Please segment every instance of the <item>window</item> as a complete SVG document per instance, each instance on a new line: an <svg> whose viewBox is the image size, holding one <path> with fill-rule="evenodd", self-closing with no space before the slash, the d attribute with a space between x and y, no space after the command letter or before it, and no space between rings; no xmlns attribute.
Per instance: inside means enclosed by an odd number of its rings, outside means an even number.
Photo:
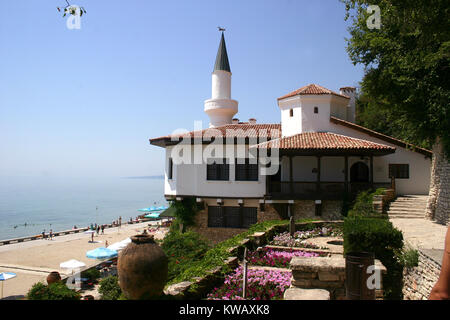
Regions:
<svg viewBox="0 0 450 320"><path fill-rule="evenodd" d="M171 158L169 158L168 171L168 179L173 179L173 159Z"/></svg>
<svg viewBox="0 0 450 320"><path fill-rule="evenodd" d="M393 177L397 179L409 179L409 164L389 164L389 177Z"/></svg>
<svg viewBox="0 0 450 320"><path fill-rule="evenodd" d="M213 160L212 163L208 163L207 166L207 180L228 181L229 179L229 164L226 163L226 159L223 159L220 164L219 161L217 160Z"/></svg>
<svg viewBox="0 0 450 320"><path fill-rule="evenodd" d="M290 110L290 117L293 117L293 111L295 110L291 109Z"/></svg>
<svg viewBox="0 0 450 320"><path fill-rule="evenodd" d="M317 114L318 114L318 108L316 105L314 108L314 113Z"/></svg>
<svg viewBox="0 0 450 320"><path fill-rule="evenodd" d="M250 164L250 159L246 158L244 163L240 164L239 162L238 164L238 159L235 160L235 180L238 181L258 181L258 165L257 163L253 164Z"/></svg>
<svg viewBox="0 0 450 320"><path fill-rule="evenodd" d="M237 207L212 206L208 206L208 227L227 228L248 228L253 224L257 223L257 207L245 207L241 206Z"/></svg>

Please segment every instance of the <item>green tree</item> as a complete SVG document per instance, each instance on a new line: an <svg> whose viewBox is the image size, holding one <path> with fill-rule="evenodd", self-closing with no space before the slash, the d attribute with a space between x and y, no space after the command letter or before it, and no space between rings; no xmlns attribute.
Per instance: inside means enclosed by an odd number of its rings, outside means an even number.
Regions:
<svg viewBox="0 0 450 320"><path fill-rule="evenodd" d="M348 45L347 50L353 63L365 65L365 74L361 84L361 90L381 108L388 109L390 114L396 117L395 124L401 124L400 129L412 139L433 146L433 154L429 201L427 207L427 216L436 219L441 223L448 223L449 216L447 204L450 200L450 165L448 159L450 152L450 84L449 73L450 51L450 8L447 0L340 0L346 5L347 19L351 19L352 25L348 28L351 36L347 41ZM381 15L381 28L370 28L367 22L373 13L367 11L368 5L378 5Z"/></svg>

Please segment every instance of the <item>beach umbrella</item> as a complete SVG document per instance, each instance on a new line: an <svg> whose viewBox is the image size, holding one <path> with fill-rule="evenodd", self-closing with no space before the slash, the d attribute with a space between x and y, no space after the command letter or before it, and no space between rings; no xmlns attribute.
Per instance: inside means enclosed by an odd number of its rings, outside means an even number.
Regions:
<svg viewBox="0 0 450 320"><path fill-rule="evenodd" d="M86 266L86 264L80 261L73 259L70 260L65 262L63 262L60 264L60 268L67 269L75 269L80 268Z"/></svg>
<svg viewBox="0 0 450 320"><path fill-rule="evenodd" d="M0 281L2 282L1 289L1 294L0 299L4 298L3 297L3 282L9 279L16 277L16 274L11 272L4 272L0 273Z"/></svg>
<svg viewBox="0 0 450 320"><path fill-rule="evenodd" d="M153 206L152 207L140 209L138 209L138 211L145 212L150 212L157 211L158 209L157 207Z"/></svg>
<svg viewBox="0 0 450 320"><path fill-rule="evenodd" d="M119 242L117 242L109 246L108 245L108 249L114 250L117 251L124 249L130 242L131 244L131 239L129 238L126 239Z"/></svg>
<svg viewBox="0 0 450 320"><path fill-rule="evenodd" d="M159 218L160 214L164 211L160 211L158 212L153 212L144 216L146 218Z"/></svg>
<svg viewBox="0 0 450 320"><path fill-rule="evenodd" d="M87 257L93 259L109 259L115 257L117 257L118 253L116 250L112 250L108 248L102 247L100 247L93 250L88 251L86 254Z"/></svg>
<svg viewBox="0 0 450 320"><path fill-rule="evenodd" d="M64 269L68 269L72 271L72 275L73 275L73 271L74 269L78 269L83 267L87 265L86 264L80 261L73 259L69 260L60 264L60 268Z"/></svg>

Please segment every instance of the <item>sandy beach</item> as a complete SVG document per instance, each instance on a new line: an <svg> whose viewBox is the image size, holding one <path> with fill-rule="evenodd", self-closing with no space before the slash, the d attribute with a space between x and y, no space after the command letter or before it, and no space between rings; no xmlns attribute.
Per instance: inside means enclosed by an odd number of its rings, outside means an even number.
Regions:
<svg viewBox="0 0 450 320"><path fill-rule="evenodd" d="M3 282L3 298L15 296L25 296L33 284L40 281L46 283L46 278L51 271L58 271L62 276L67 274L67 270L59 268L60 263L71 259L75 259L84 262L87 267L98 264L98 260L90 259L86 257L86 252L99 247L104 247L107 240L109 245L134 235L142 232L148 226L157 222L146 222L135 224L123 224L120 228L117 227L105 229L104 234L94 235L94 243L90 242L91 238L91 234L73 234L55 237L51 240L42 239L0 246L0 272L13 272L17 274L17 277ZM156 239L162 239L167 229L163 228L154 233Z"/></svg>

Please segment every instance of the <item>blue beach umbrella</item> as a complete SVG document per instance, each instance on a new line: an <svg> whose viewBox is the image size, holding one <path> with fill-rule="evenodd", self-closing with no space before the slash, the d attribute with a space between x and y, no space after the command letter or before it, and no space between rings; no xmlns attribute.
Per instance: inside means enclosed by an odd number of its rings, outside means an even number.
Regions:
<svg viewBox="0 0 450 320"><path fill-rule="evenodd" d="M101 247L100 247L93 250L87 252L86 255L88 258L95 259L108 259L113 258L118 256L118 252L116 250L112 250L107 248Z"/></svg>
<svg viewBox="0 0 450 320"><path fill-rule="evenodd" d="M160 214L164 211L159 211L157 212L153 212L144 216L146 218L159 218Z"/></svg>
<svg viewBox="0 0 450 320"><path fill-rule="evenodd" d="M4 272L0 273L0 281L2 281L1 292L0 300L1 299L3 298L3 282L9 279L16 277L16 274L11 272Z"/></svg>
<svg viewBox="0 0 450 320"><path fill-rule="evenodd" d="M138 209L138 211L145 212L153 212L167 209L169 207L165 206L161 206L159 207L153 206L152 206L148 208Z"/></svg>

